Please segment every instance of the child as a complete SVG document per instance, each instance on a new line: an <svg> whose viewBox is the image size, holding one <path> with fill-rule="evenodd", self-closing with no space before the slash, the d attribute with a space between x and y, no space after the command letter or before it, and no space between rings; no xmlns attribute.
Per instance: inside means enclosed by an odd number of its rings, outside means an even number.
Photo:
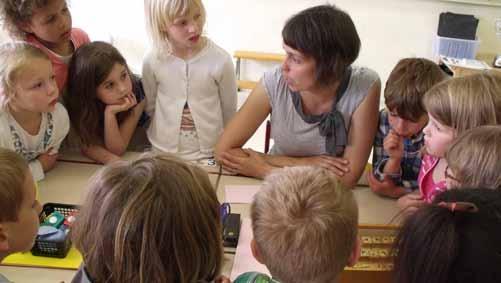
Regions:
<svg viewBox="0 0 501 283"><path fill-rule="evenodd" d="M424 206L406 220L400 231L395 244L397 255L395 259L394 276L394 282L399 283L496 283L501 282L501 244L499 240L501 236L501 190L475 189L473 190L451 190L437 195L432 205Z"/></svg>
<svg viewBox="0 0 501 283"><path fill-rule="evenodd" d="M36 181L43 179L44 173L56 166L57 153L61 143L69 131L69 121L68 114L63 106L58 101L59 92L55 82L52 65L47 55L37 48L29 44L17 42L19 43L7 43L0 46L0 147L11 149L23 156L29 163L32 174Z"/></svg>
<svg viewBox="0 0 501 283"><path fill-rule="evenodd" d="M207 174L202 169L187 164L178 159L165 155L155 155L148 153L134 161L113 163L96 174L90 183L88 193L78 217L73 231L74 243L83 256L84 264L75 277L72 282L106 282L113 283L126 282L153 283L157 282L170 283L210 282L220 273L223 257L221 222L219 216L219 202Z"/></svg>
<svg viewBox="0 0 501 283"><path fill-rule="evenodd" d="M493 73L483 73L465 77L454 78L438 84L426 93L423 103L428 113L429 121L423 131L425 135L425 153L418 178L420 194L409 194L399 199L399 206L409 212L414 211L416 206L420 206L424 203L431 203L436 194L446 189L445 174L447 163L444 157L447 150L457 137L467 130L473 128L484 125L495 125L501 123L501 78Z"/></svg>
<svg viewBox="0 0 501 283"><path fill-rule="evenodd" d="M445 158L448 165L445 172L445 178L448 189L460 187L501 189L501 162L500 158L501 154L501 126L484 126L469 130L459 137L451 146L447 152Z"/></svg>
<svg viewBox="0 0 501 283"><path fill-rule="evenodd" d="M252 226L254 237L251 243L251 249L255 258L269 269L272 279L265 275L253 272L244 273L236 279L234 283L269 282L293 283L298 282L334 282L344 267L354 265L358 259L360 251L360 242L357 237L358 211L357 205L352 192L341 185L335 175L327 170L317 167L286 167L274 171L266 177L261 189L256 195L251 207Z"/></svg>
<svg viewBox="0 0 501 283"><path fill-rule="evenodd" d="M36 191L34 182L27 163L23 158L11 150L0 148L0 206L2 209L0 211L0 262L9 254L17 252L29 251L32 247L38 231L39 224L39 220L38 216L42 209L40 203L35 199ZM0 282L10 282L5 277L0 274Z"/></svg>
<svg viewBox="0 0 501 283"><path fill-rule="evenodd" d="M237 89L232 59L228 53L202 34L205 18L205 11L201 0L146 0L145 4L146 16L150 33L156 49L146 56L143 66L143 82L147 99L146 111L153 118L147 133L154 151L173 153L186 160L200 160L213 157L214 148L217 140L223 129L236 111Z"/></svg>
<svg viewBox="0 0 501 283"><path fill-rule="evenodd" d="M68 108L72 124L80 138L83 145L82 150L85 155L92 159L104 164L108 163L117 159L125 152L138 124L143 125L147 119L146 115L143 111L145 106L144 93L141 82L138 78L132 76L125 60L117 49L108 43L100 42L95 42L84 45L76 50L70 63L68 88L70 95L65 97L65 102Z"/></svg>
<svg viewBox="0 0 501 283"><path fill-rule="evenodd" d="M394 198L399 197L418 188L417 179L421 162L420 150L424 143L422 130L428 121L428 117L422 103L422 98L426 92L437 83L447 78L436 63L422 58L407 58L399 61L391 73L387 81L384 93L386 108L380 111L378 131L375 138L373 156L373 175L368 173L368 180L372 190L378 194Z"/></svg>
<svg viewBox="0 0 501 283"><path fill-rule="evenodd" d="M1 15L5 26L12 36L18 39L27 41L44 51L52 63L58 88L61 94L65 87L67 78L68 64L74 51L80 46L89 41L88 35L83 31L76 28L72 28L72 23L71 14L67 6L66 0L3 0Z"/></svg>

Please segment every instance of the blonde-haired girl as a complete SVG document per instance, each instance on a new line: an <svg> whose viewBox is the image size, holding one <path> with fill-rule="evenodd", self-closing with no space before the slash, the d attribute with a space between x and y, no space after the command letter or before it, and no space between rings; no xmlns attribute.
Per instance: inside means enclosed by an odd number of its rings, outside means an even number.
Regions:
<svg viewBox="0 0 501 283"><path fill-rule="evenodd" d="M220 273L223 257L221 223L219 217L219 202L207 174L201 169L185 163L171 156L148 153L132 162L117 161L96 174L91 181L86 199L83 205L73 231L74 242L83 255L84 267L79 270L72 282L107 282L112 283L127 282L150 283L158 282L187 283L212 281Z"/></svg>
<svg viewBox="0 0 501 283"><path fill-rule="evenodd" d="M445 158L448 165L445 172L445 178L448 189L455 188L482 188L501 189L501 162L500 158L501 154L501 126L484 126L469 130L459 137L451 146L447 152Z"/></svg>
<svg viewBox="0 0 501 283"><path fill-rule="evenodd" d="M0 115L0 147L11 149L24 157L28 161L33 176L37 181L44 178L44 173L53 168L56 163L58 149L69 130L69 120L67 111L58 101L59 93L56 83L52 65L48 57L39 49L26 43L16 42L18 43L6 43L0 46L0 100L1 104Z"/></svg>
<svg viewBox="0 0 501 283"><path fill-rule="evenodd" d="M495 125L501 123L501 77L491 73L483 73L470 76L451 79L438 84L427 92L423 102L429 117L429 122L423 130L425 137L425 151L418 179L421 195L412 194L402 197L399 201L400 206L404 208L418 206L425 202L431 203L436 194L446 190L445 173L447 163L445 153L458 136L469 129L484 125Z"/></svg>
<svg viewBox="0 0 501 283"><path fill-rule="evenodd" d="M152 119L147 135L155 151L174 153L185 160L199 160L213 157L214 148L218 137L236 111L236 83L232 59L228 53L202 34L205 21L205 11L201 0L145 0L146 17L149 30L155 49L146 56L143 66L143 83L147 100L146 110Z"/></svg>

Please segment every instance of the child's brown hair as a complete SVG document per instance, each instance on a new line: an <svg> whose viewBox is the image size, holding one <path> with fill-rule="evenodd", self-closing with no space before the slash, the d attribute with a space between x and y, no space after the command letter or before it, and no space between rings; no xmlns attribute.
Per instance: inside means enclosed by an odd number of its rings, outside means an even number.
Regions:
<svg viewBox="0 0 501 283"><path fill-rule="evenodd" d="M266 178L260 191L256 195L251 207L252 226L255 240L261 259L270 271L273 277L282 282L292 283L297 282L333 282L347 264L356 244L358 217L358 208L351 190L344 188L338 181L334 174L324 169L316 167L288 167L281 170L277 170Z"/></svg>
<svg viewBox="0 0 501 283"><path fill-rule="evenodd" d="M223 258L221 225L219 217L219 201L205 171L168 155L155 155L149 153L132 162L116 162L100 171L93 179L90 185L88 194L73 231L76 247L82 252L86 269L91 278L97 282L139 282L143 283L158 282L174 282L187 283L214 280L220 271Z"/></svg>
<svg viewBox="0 0 501 283"><path fill-rule="evenodd" d="M105 42L95 41L81 46L75 51L69 64L68 77L68 90L67 94L64 98L68 111L72 125L78 134L83 144L87 146L97 144L102 144L104 139L104 114L106 106L98 97L97 92L98 86L105 81L116 63L126 68L132 81L132 74L129 69L126 60L116 48L110 44ZM121 122L131 111L125 111L118 114L117 117Z"/></svg>
<svg viewBox="0 0 501 283"><path fill-rule="evenodd" d="M4 29L8 31L10 35L16 38L23 39L26 34L19 26L20 24L29 22L32 18L34 9L45 7L52 0L2 0L2 2L0 5L0 17L2 20Z"/></svg>
<svg viewBox="0 0 501 283"><path fill-rule="evenodd" d="M501 123L501 77L492 72L486 72L463 77L454 78L440 83L435 86L426 93L423 102L428 114L444 125L453 128L458 135L469 129L484 125L495 125Z"/></svg>
<svg viewBox="0 0 501 283"><path fill-rule="evenodd" d="M0 216L0 222L13 222L17 221L19 211L23 201L23 188L29 168L27 162L19 155L15 152L8 149L0 148L0 205L1 209Z"/></svg>
<svg viewBox="0 0 501 283"><path fill-rule="evenodd" d="M501 189L501 125L495 126L484 126L469 130L464 133L452 144L445 156L449 168L453 174L454 178L459 182L460 187Z"/></svg>
<svg viewBox="0 0 501 283"><path fill-rule="evenodd" d="M440 68L437 64L427 59L421 58L406 58L400 60L393 69L386 83L384 94L386 107L391 111L395 111L401 118L412 121L418 121L421 116L426 114L422 101L424 94L436 84L447 78L447 76Z"/></svg>

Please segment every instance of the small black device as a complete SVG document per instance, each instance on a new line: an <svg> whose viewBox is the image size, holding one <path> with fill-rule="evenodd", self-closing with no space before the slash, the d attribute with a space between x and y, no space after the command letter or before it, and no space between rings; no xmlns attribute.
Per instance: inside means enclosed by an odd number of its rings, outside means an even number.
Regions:
<svg viewBox="0 0 501 283"><path fill-rule="evenodd" d="M226 247L236 247L238 243L240 228L241 225L240 214L233 213L229 213L225 218L223 224L223 245Z"/></svg>

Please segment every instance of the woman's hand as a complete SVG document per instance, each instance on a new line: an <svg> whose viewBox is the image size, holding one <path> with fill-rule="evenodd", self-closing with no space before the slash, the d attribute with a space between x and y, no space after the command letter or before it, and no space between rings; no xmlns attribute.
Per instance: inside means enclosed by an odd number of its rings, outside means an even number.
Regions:
<svg viewBox="0 0 501 283"><path fill-rule="evenodd" d="M234 149L226 152L222 152L218 161L223 165L224 169L236 173L247 176L259 178L264 178L274 167L267 163L262 153L257 152L251 149Z"/></svg>
<svg viewBox="0 0 501 283"><path fill-rule="evenodd" d="M315 156L302 158L301 165L310 166L308 165L318 166L326 169L332 172L339 177L343 176L350 171L349 165L349 161L346 159L331 156L327 155L318 155L320 156Z"/></svg>

